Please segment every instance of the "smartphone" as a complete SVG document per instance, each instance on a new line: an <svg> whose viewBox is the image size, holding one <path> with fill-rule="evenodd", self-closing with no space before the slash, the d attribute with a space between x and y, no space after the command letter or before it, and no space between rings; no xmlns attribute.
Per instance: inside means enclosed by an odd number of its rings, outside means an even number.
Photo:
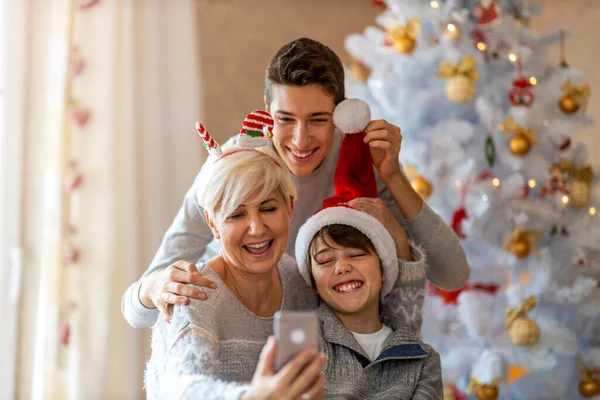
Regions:
<svg viewBox="0 0 600 400"><path fill-rule="evenodd" d="M274 366L275 371L278 371L299 352L310 347L317 347L317 318L316 311L278 311L274 316L274 335L277 342Z"/></svg>

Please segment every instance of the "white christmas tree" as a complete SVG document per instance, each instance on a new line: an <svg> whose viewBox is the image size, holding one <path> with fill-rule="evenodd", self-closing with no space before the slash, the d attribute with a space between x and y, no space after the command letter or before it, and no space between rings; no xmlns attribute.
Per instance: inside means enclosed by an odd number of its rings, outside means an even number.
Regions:
<svg viewBox="0 0 600 400"><path fill-rule="evenodd" d="M509 399L600 398L600 226L591 190L596 181L584 146L572 144L571 135L593 122L585 114L590 91L581 74L565 62L565 31L559 29L540 36L528 28L529 19L542 12L541 7L522 0L371 0L383 9L373 25L347 38L346 49L354 58L347 71L347 95L369 101L374 118L383 118L401 127L404 136L400 159L417 192L450 224L462 241L472 270L469 283L459 292L447 292L431 287L425 308L423 339L441 352L446 398ZM548 48L561 45L561 60L547 60Z"/></svg>

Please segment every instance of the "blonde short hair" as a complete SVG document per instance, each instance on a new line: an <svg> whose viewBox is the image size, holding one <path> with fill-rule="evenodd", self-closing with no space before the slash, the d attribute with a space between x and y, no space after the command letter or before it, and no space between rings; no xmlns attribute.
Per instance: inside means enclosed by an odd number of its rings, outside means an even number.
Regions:
<svg viewBox="0 0 600 400"><path fill-rule="evenodd" d="M216 217L222 220L231 214L255 192L259 191L259 199L263 199L272 191L276 189L281 193L286 203L290 206L290 197L297 198L296 189L286 165L271 148L265 147L256 148L252 150L238 147L231 147L224 151L223 155L219 160L210 159L205 163L196 184L196 195L198 203L211 217Z"/></svg>

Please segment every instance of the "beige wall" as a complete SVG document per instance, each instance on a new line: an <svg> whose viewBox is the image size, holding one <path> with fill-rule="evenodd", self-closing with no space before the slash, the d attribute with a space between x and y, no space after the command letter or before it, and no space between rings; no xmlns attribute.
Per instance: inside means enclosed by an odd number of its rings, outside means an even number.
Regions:
<svg viewBox="0 0 600 400"><path fill-rule="evenodd" d="M587 81L591 85L592 96L588 106L588 114L600 123L600 70L598 66L600 62L600 44L598 32L600 28L600 0L536 0L545 6L545 14L534 20L532 26L536 31L541 32L562 27L567 28L571 33L566 42L566 58L571 67L582 70ZM600 170L600 159L597 155L600 151L600 139L598 135L598 122L595 125L575 135L575 141L584 143L588 146L589 156L596 170ZM553 60L559 61L559 49L555 47L549 56ZM597 187L595 193L600 197L600 188Z"/></svg>
<svg viewBox="0 0 600 400"><path fill-rule="evenodd" d="M370 0L218 0L199 0L200 41L202 62L201 79L206 124L209 130L220 140L225 140L236 132L243 117L250 110L263 107L264 68L271 57L281 45L297 37L306 36L322 41L334 49L346 63L349 58L343 47L344 37L351 33L360 32L368 25L373 23L378 10L371 6ZM571 28L572 34L567 43L567 57L572 66L583 70L592 87L593 94L588 110L591 116L600 120L600 70L597 66L600 61L600 46L596 33L600 24L600 0L537 0L546 7L544 15L535 18L531 28L539 32L560 27ZM576 140L586 142L592 154L600 151L600 141L591 134L598 128L594 127L576 135ZM558 47L549 56L558 61ZM594 160L595 166L600 168L600 159Z"/></svg>
<svg viewBox="0 0 600 400"><path fill-rule="evenodd" d="M378 11L370 5L370 0L199 0L201 79L206 125L211 134L220 141L227 139L238 131L242 120L249 111L264 108L263 93L265 67L270 59L282 45L298 37L307 36L325 43L338 53L344 62L349 61L342 42L348 34L362 31L366 25L374 21Z"/></svg>

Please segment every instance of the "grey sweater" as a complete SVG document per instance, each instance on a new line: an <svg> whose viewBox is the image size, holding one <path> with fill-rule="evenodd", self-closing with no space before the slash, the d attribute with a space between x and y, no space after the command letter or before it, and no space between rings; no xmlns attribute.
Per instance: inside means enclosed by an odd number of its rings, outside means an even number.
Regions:
<svg viewBox="0 0 600 400"><path fill-rule="evenodd" d="M406 263L399 263L399 277L391 293L386 298L382 310L381 320L393 329L393 333L384 342L381 354L372 362L350 331L345 328L332 310L324 302L319 306L318 313L320 334L319 341L319 350L326 356L327 362L324 367L325 381L325 399L363 400L368 399L443 400L443 389L440 358L436 351L418 339L425 290L424 255L421 251L413 249L414 262Z"/></svg>
<svg viewBox="0 0 600 400"><path fill-rule="evenodd" d="M198 266L201 273L218 284L218 289L207 289L208 298L204 301L193 300L188 306L174 306L172 324L167 324L161 316L153 328L152 337L152 353L147 365L145 380L148 399L237 399L251 381L262 349L268 337L273 331L273 318L258 317L241 304L210 266L203 264ZM317 308L317 297L300 276L294 259L285 255L277 266L284 291L280 310L307 310Z"/></svg>
<svg viewBox="0 0 600 400"><path fill-rule="evenodd" d="M185 196L183 205L164 237L162 243L151 264L140 280L132 284L122 297L122 313L132 327L143 327L152 325L156 320L158 313L157 309L147 309L141 303L138 296L139 286L143 278L158 269L162 269L179 260L194 262L211 259L218 251L219 245L205 221L204 215L195 198L195 189L193 184ZM443 220L425 203L417 216L409 220L403 218L389 191L378 177L375 169L379 195L393 212L398 221L402 223L411 239L424 249L428 256L427 279L439 287L449 290L458 289L463 286L469 275L469 267L459 239ZM342 134L336 129L332 148L319 168L308 176L292 176L298 192L290 229L290 235L286 250L287 254L294 255L294 246L298 230L306 220L322 207L323 200L334 194L333 181L341 144ZM225 148L234 144L234 137L222 146ZM203 178L198 174L196 182Z"/></svg>
<svg viewBox="0 0 600 400"><path fill-rule="evenodd" d="M208 297L206 301L193 301L189 306L174 306L172 323L168 325L161 316L153 328L151 357L147 364L145 381L148 399L237 399L250 383L257 364L261 350L272 331L273 318L257 317L244 307L207 263L198 266L203 274L219 283L219 289L207 289ZM421 250L411 247L415 261L407 262L399 261L399 276L382 309L383 322L394 330L384 344L383 353L370 364L363 350L349 331L344 328L335 314L323 303L318 310L320 325L319 350L328 358L323 370L326 375L326 398L362 399L373 398L416 399L442 399L441 374L438 355L429 347L418 341L416 331L419 326L424 297L424 276L425 256ZM317 297L299 275L294 259L285 255L278 265L283 288L282 309L306 310L317 308Z"/></svg>

